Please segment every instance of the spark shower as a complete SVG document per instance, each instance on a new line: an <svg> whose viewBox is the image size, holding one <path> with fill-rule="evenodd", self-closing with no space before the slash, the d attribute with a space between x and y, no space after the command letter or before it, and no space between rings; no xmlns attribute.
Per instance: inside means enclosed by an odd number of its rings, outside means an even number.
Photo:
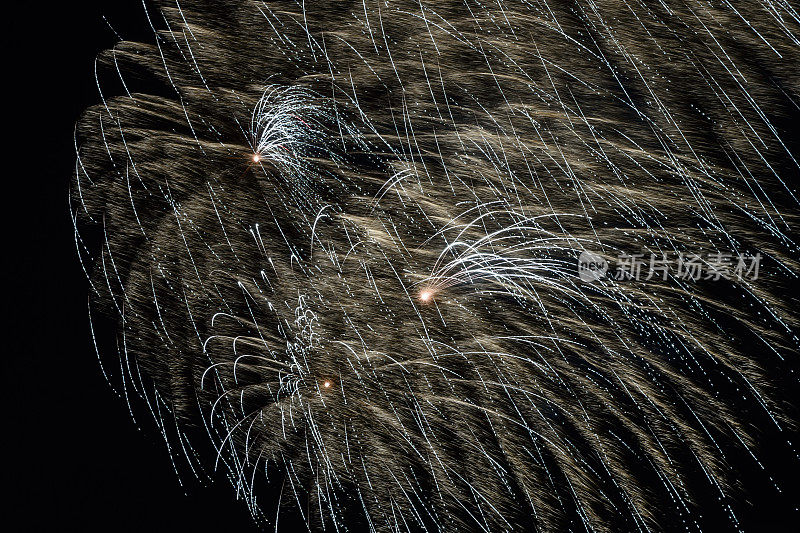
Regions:
<svg viewBox="0 0 800 533"><path fill-rule="evenodd" d="M750 493L784 491L783 457L797 464L798 305L798 138L791 129L800 115L800 13L786 0L701 1L555 0L365 0L357 2L147 0L141 7L151 38L120 41L97 58L99 104L86 110L76 127L76 161L70 199L77 250L90 282L90 318L100 364L126 415L164 440L177 481L192 487L224 474L256 526L266 530L387 531L742 531ZM626 280L605 273L608 262L622 256L694 258L704 274L690 280L672 268ZM759 259L758 275L706 275L713 266L734 272L741 257ZM586 279L579 270L581 254L606 267Z"/></svg>

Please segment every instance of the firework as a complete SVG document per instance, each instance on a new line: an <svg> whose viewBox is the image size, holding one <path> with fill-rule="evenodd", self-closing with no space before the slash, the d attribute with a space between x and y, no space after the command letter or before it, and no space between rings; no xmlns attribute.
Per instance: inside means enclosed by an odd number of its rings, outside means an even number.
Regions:
<svg viewBox="0 0 800 533"><path fill-rule="evenodd" d="M763 469L758 435L778 434L785 449L793 449L798 324L787 291L800 269L796 238L798 162L783 121L800 102L800 15L786 1L621 3L597 1L555 2L404 1L349 3L164 0L145 5L153 35L151 42L122 42L99 57L100 77L119 76L122 89L87 111L77 127L77 160L72 196L76 242L92 284L92 316L112 317L118 350L98 349L105 373L135 417L149 410L182 478L223 471L260 526L276 529L296 519L312 530L418 531L606 531L701 530L710 516L732 530L739 530L739 456ZM737 265L716 261L718 274L688 278L662 264L658 276L579 276L578 259L588 253L600 263L617 256L703 258L759 257L759 276L723 276Z"/></svg>

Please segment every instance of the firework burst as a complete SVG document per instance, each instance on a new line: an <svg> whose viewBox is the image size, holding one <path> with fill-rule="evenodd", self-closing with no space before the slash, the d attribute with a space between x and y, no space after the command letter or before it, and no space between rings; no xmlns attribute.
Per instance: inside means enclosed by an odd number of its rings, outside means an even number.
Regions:
<svg viewBox="0 0 800 533"><path fill-rule="evenodd" d="M795 411L788 391L797 385L798 325L787 291L798 275L796 156L780 122L800 98L800 16L784 1L632 3L596 2L369 1L322 6L308 2L165 0L146 4L153 42L122 42L99 58L101 76L120 76L124 90L85 112L77 131L78 154L72 199L78 249L92 284L92 313L112 318L119 360L99 349L108 379L136 414L143 403L166 440L179 477L224 472L260 526L278 529L295 518L314 531L613 531L702 530L710 519L739 530L739 457L763 470L769 491L777 486L758 447L759 434L778 435L783 448L794 451ZM666 267L656 275L579 277L579 257L587 252L605 263L617 256L703 258L746 255L763 259L759 276L687 278ZM128 90L146 79L148 90Z"/></svg>

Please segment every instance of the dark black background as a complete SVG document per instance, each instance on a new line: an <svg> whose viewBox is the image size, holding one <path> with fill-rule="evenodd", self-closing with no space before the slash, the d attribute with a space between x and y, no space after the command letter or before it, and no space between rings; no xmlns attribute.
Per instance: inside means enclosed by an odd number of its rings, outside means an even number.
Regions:
<svg viewBox="0 0 800 533"><path fill-rule="evenodd" d="M3 198L4 281L11 294L5 298L6 319L0 350L3 367L2 405L2 478L8 495L2 499L10 508L0 521L0 528L12 531L245 531L254 529L242 502L237 502L231 486L223 481L204 488L190 482L185 488L179 484L162 441L156 432L137 429L128 416L126 404L115 396L104 380L95 356L88 325L87 285L76 255L68 205L68 189L75 162L73 127L82 110L101 101L94 79L94 56L118 40L109 24L125 39L150 38L149 27L139 2L110 0L106 2L31 2L12 8L5 21L4 117L16 117L4 128L14 141L4 143ZM752 493L743 519L748 531L798 531L798 493L777 494L768 490ZM797 488L797 460L777 476Z"/></svg>

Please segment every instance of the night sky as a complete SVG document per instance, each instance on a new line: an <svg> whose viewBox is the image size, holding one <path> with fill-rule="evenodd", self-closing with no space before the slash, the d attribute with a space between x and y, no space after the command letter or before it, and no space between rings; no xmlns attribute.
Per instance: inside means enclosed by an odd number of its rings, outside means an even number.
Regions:
<svg viewBox="0 0 800 533"><path fill-rule="evenodd" d="M115 395L104 379L92 345L87 309L88 286L76 253L68 205L68 190L75 163L73 128L82 110L101 101L94 80L94 56L118 41L108 22L124 38L149 39L150 31L139 2L24 2L5 17L6 56L5 103L14 123L7 129L13 148L6 148L4 225L6 282L12 293L5 301L7 317L2 354L5 486L11 498L3 519L5 531L247 531L255 529L243 503L238 501L226 480L204 487L188 477L182 488L160 437L146 424L140 431L129 416L125 402ZM767 494L752 494L751 514L741 517L749 531L798 531L797 460L779 474L789 483L783 499Z"/></svg>

